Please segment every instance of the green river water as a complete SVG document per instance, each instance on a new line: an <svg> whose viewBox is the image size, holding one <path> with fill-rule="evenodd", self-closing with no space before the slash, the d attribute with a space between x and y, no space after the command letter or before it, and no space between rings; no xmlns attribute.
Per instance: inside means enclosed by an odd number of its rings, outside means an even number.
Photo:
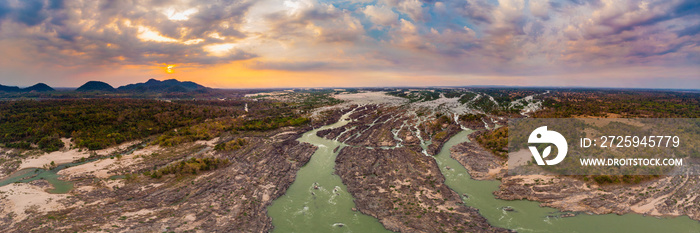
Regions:
<svg viewBox="0 0 700 233"><path fill-rule="evenodd" d="M66 181L58 179L59 178L58 171L63 169L69 167L82 164L83 163L69 163L59 165L52 169L34 168L27 168L16 172L10 176L4 179L0 180L0 186L4 186L9 184L18 182L23 183L27 183L35 180L39 180L43 179L53 186L53 188L47 190L47 192L56 194L60 194L67 193L73 189L74 184L70 181Z"/></svg>
<svg viewBox="0 0 700 233"><path fill-rule="evenodd" d="M295 180L284 195L273 202L268 208L268 213L272 218L272 222L274 226L273 232L296 232L300 233L313 232L355 232L360 233L383 232L389 232L374 218L352 210L354 206L353 198L347 191L339 176L334 174L335 159L337 154L333 149L344 145L337 141L324 139L315 135L317 131L339 127L347 124L347 113L339 122L313 130L302 135L299 141L309 143L318 147L308 163L298 171Z"/></svg>
<svg viewBox="0 0 700 233"><path fill-rule="evenodd" d="M462 131L446 142L439 154L435 157L446 180L447 185L462 196L465 194L469 197L463 199L468 206L478 208L481 215L488 219L489 223L496 226L515 230L519 232L700 232L700 222L693 220L686 216L670 218L660 218L633 214L617 215L613 214L597 215L580 214L574 217L557 217L561 212L552 208L540 207L538 202L521 200L511 201L496 199L492 192L498 189L500 181L478 181L472 179L465 168L458 162L450 157L449 149L453 146L463 142L468 141L467 137L472 131ZM503 207L511 206L515 211L504 211ZM444 166L448 166L452 169L448 170Z"/></svg>
<svg viewBox="0 0 700 233"><path fill-rule="evenodd" d="M14 183L27 183L36 180L45 180L53 187L47 190L47 192L55 194L64 194L70 192L73 188L75 184L71 181L67 181L59 179L60 175L56 174L62 170L71 167L107 158L93 158L78 162L60 164L51 169L37 168L28 168L17 171L10 175L10 176L0 180L0 187L3 186ZM123 179L125 175L113 175L108 178L112 180L119 179ZM138 148L135 147L130 149L121 155L131 154Z"/></svg>
<svg viewBox="0 0 700 233"><path fill-rule="evenodd" d="M530 201L508 201L496 199L492 193L498 189L499 181L477 181L472 179L466 169L449 155L449 148L467 140L467 135L473 131L462 131L446 142L440 152L434 157L446 179L446 184L463 197L466 204L479 209L480 213L493 225L522 232L700 232L700 223L687 217L661 218L633 214L617 215L596 215L580 214L574 217L557 217L562 213L552 208L540 207L539 203ZM338 153L333 150L346 145L339 142L318 137L315 133L321 130L338 127L347 124L347 113L339 122L313 130L304 134L298 141L310 143L319 147L308 163L298 171L295 182L290 186L285 195L275 200L268 210L274 226L274 232L357 232L361 233L388 232L376 219L352 210L354 206L353 198L347 191L339 176L334 174L335 159ZM18 182L27 182L39 179L46 179L54 188L47 191L53 193L67 193L74 187L72 182L59 180L57 172L68 167L78 165L83 163L70 163L60 165L50 170L35 168L24 169L0 181L0 186ZM502 210L506 206L511 207L514 211ZM112 178L122 178L116 175Z"/></svg>
<svg viewBox="0 0 700 233"><path fill-rule="evenodd" d="M582 213L574 217L558 217L563 213L553 208L542 207L536 202L523 200L511 201L496 199L492 193L498 189L499 181L481 181L473 180L465 168L458 162L450 157L450 147L469 140L467 136L473 131L465 130L452 137L434 157L446 179L446 184L460 195L468 206L475 207L492 225L522 232L700 232L700 223L687 217L661 218L644 216L637 214L613 215L590 215ZM339 142L320 138L315 135L317 131L341 126L347 123L345 118L337 123L305 133L299 141L311 143L319 147L310 160L298 173L295 181L283 196L273 202L268 211L269 215L273 218L274 232L387 232L377 220L350 209L354 206L353 200L338 176L334 174L335 159L338 154L333 152L336 147L346 146ZM511 207L514 211L504 211L503 207ZM317 183L318 189L314 188ZM334 189L338 190L336 195Z"/></svg>

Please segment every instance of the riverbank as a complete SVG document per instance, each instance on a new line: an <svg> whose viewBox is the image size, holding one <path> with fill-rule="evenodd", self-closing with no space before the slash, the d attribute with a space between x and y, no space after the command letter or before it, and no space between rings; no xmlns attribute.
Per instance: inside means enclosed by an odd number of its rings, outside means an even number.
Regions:
<svg viewBox="0 0 700 233"><path fill-rule="evenodd" d="M296 178L284 195L274 201L268 211L268 215L273 218L274 232L356 232L379 233L388 232L376 219L356 211L356 206L348 189L338 176L334 175L334 166L338 149L347 146L337 141L325 139L317 136L317 131L339 127L348 123L351 112L347 112L337 122L306 132L298 141L315 146L316 150L307 164L297 172Z"/></svg>
<svg viewBox="0 0 700 233"><path fill-rule="evenodd" d="M254 132L234 135L245 139L246 144L237 150L222 153L212 150L216 143L212 141L199 141L171 147L147 146L121 156L109 157L64 169L57 173L61 178L74 183L74 188L67 194L51 194L45 191L51 187L48 183L35 187L30 184L11 184L2 188L14 190L18 186L22 192L7 193L13 199L3 199L4 210L0 215L0 229L5 229L9 232L24 232L49 229L71 231L98 231L102 229L130 231L192 231L198 229L206 229L214 231L238 231L245 228L255 232L269 231L272 227L271 220L267 215L266 207L275 199L283 194L294 179L297 170L308 161L315 147L295 141L307 129L289 127L267 132ZM230 160L229 165L210 172L202 171L195 175L168 175L158 178L142 175L147 171L187 158L197 156L206 156ZM26 211L36 204L41 204L47 207L39 211ZM36 201L29 203L23 203L25 198ZM52 200L47 205L45 200Z"/></svg>
<svg viewBox="0 0 700 233"><path fill-rule="evenodd" d="M356 198L357 209L361 212L376 217L388 229L393 231L414 232L507 232L506 229L494 227L488 223L486 219L479 214L477 209L464 205L460 195L445 185L445 180L437 164L433 158L407 148L400 148L388 150L345 147L337 157L336 170L348 187L349 192Z"/></svg>
<svg viewBox="0 0 700 233"><path fill-rule="evenodd" d="M553 207L565 211L577 211L598 214L606 214L610 213L619 214L635 213L645 215L663 217L669 217L687 216L700 222L700 200L697 190L699 176L673 176L631 185L601 186L584 182L570 177L544 176L508 176L503 178L500 189L493 194L500 198L506 200L517 200L524 199L541 202L543 206Z"/></svg>
<svg viewBox="0 0 700 233"><path fill-rule="evenodd" d="M100 150L90 151L86 149L70 149L70 139L63 139L64 142L67 142L62 150L29 156L28 158L23 159L21 164L17 170L20 170L28 168L41 168L51 164L52 162L57 165L73 162L82 158L87 158L91 156L96 157L106 156L126 149L140 143L140 141L131 141L112 147Z"/></svg>
<svg viewBox="0 0 700 233"><path fill-rule="evenodd" d="M506 229L491 226L475 209L464 205L460 196L445 185L445 180L433 156L443 150L443 145L460 131L459 126L452 124L450 118L443 117L438 119L431 109L423 107L414 109L407 106L379 105L372 104L358 107L350 116L350 122L343 126L319 131L317 135L326 139L341 142L348 145L339 150L335 165L335 170L354 198L357 211L377 218L385 228L394 231L423 232L445 231L482 232L506 232Z"/></svg>
<svg viewBox="0 0 700 233"><path fill-rule="evenodd" d="M545 175L511 176L507 175L507 161L488 152L479 145L471 142L464 142L454 147L450 156L460 162L476 180L494 180L498 179L502 182L494 193L497 198L505 200L526 200L537 201L543 206L551 207L564 211L580 212L596 214L622 214L633 213L652 216L665 217L687 216L692 219L700 221L700 200L698 190L700 186L700 177L694 176L679 176L665 177L657 180L644 182L637 184L615 185L606 185L602 186L570 177Z"/></svg>
<svg viewBox="0 0 700 233"><path fill-rule="evenodd" d="M45 190L49 185L44 181L34 181L29 183L16 183L0 187L0 220L10 225L2 224L8 227L12 227L16 224L22 221L29 216L47 213L47 212L60 210L66 208L66 205L62 202L71 196L67 194L48 194Z"/></svg>

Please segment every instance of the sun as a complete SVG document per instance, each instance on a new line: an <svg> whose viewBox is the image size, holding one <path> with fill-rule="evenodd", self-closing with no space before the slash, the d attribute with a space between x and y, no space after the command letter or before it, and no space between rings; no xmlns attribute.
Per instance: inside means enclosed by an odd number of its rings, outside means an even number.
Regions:
<svg viewBox="0 0 700 233"><path fill-rule="evenodd" d="M167 74L171 74L174 73L174 69L176 66L177 65L167 64L163 64L165 65L164 69Z"/></svg>

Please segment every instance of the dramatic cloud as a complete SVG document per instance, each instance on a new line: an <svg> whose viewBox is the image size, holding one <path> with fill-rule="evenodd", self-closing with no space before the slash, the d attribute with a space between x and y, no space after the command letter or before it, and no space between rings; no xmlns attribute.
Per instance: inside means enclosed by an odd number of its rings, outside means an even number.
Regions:
<svg viewBox="0 0 700 233"><path fill-rule="evenodd" d="M77 0L0 0L0 84L29 85L21 77L41 81L48 73L56 78L101 79L90 75L105 75L115 68L130 70L135 78L155 75L144 70L162 70L163 64L176 64L181 78L231 85L240 78L270 75L275 75L333 77L317 84L332 86L338 83L353 83L345 77L361 77L365 80L376 80L376 85L426 85L425 77L434 81L436 85L505 84L532 85L580 85L587 76L609 77L612 87L625 83L632 87L657 85L655 80L668 80L666 87L700 88L700 2L693 0L610 1L522 0L346 0L223 0L211 1L189 0L99 1ZM207 70L216 70L216 75L201 75ZM553 76L565 81L553 84ZM607 86L605 82L589 86ZM624 72L643 69L647 72Z"/></svg>
<svg viewBox="0 0 700 233"><path fill-rule="evenodd" d="M384 5L380 6L369 5L362 11L366 16L370 18L371 22L377 25L384 26L388 26L395 25L398 21L398 14L394 13L391 8Z"/></svg>
<svg viewBox="0 0 700 233"><path fill-rule="evenodd" d="M202 64L225 63L230 61L253 58L255 54L233 48L222 49L212 45L235 42L247 36L238 30L246 12L253 2L241 1L206 1L201 3L194 1L138 1L128 4L124 1L16 1L3 6L6 11L2 24L2 42L20 44L28 49L25 56L37 57L45 62L69 66L127 64L189 63ZM217 48L221 50L210 51Z"/></svg>

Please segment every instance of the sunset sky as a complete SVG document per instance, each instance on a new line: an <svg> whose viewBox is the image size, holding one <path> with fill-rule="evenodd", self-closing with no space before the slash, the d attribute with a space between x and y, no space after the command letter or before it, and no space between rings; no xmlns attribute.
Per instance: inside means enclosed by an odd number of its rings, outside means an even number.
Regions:
<svg viewBox="0 0 700 233"><path fill-rule="evenodd" d="M150 78L194 81L209 87L230 88L277 87L429 86L500 85L541 86L576 86L650 88L700 88L700 0L637 1L615 0L528 1L466 0L373 0L328 1L312 0L150 0L100 0L0 0L0 85L27 86L40 82L56 87L76 87L90 80L104 81L116 87L129 83L144 82Z"/></svg>

